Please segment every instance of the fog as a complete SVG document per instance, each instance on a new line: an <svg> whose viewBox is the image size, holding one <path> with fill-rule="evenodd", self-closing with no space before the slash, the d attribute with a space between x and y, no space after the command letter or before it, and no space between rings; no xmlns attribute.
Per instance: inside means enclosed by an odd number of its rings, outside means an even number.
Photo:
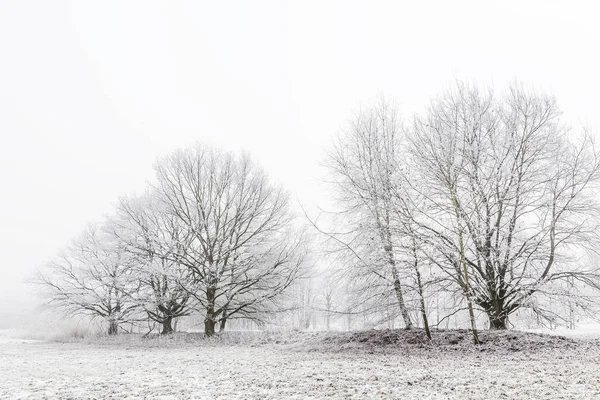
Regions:
<svg viewBox="0 0 600 400"><path fill-rule="evenodd" d="M318 163L329 140L360 105L382 94L396 100L405 117L422 110L430 97L456 79L467 79L502 87L514 78L555 94L569 122L598 128L600 31L589 1L562 7L559 2L507 2L488 4L474 2L362 3L346 1L173 3L137 2L51 2L17 1L0 3L0 180L3 186L0 202L0 329L31 321L38 302L26 280L90 221L104 216L120 196L140 190L151 176L155 158L200 140L229 149L246 149L304 205L328 201L318 182L324 177Z"/></svg>

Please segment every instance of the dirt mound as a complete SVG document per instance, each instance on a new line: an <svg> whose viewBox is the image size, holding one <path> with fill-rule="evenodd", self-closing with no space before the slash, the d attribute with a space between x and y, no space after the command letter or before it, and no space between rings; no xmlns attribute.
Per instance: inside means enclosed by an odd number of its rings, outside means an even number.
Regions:
<svg viewBox="0 0 600 400"><path fill-rule="evenodd" d="M592 344L590 340L578 340L567 338L563 336L547 335L517 331L492 331L486 330L478 332L481 344L474 346L471 332L467 330L432 330L432 340L428 339L424 331L420 329L404 330L395 330L387 329L336 333L327 333L306 341L309 346L309 350L320 350L341 351L360 348L369 350L384 349L388 350L397 349L429 348L447 351L505 351L510 352L533 351L544 349L573 348Z"/></svg>

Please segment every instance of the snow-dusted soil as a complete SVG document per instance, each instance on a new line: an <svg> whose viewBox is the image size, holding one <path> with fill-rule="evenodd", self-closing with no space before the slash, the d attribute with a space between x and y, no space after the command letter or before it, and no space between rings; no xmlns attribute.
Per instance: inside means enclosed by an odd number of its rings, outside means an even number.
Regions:
<svg viewBox="0 0 600 400"><path fill-rule="evenodd" d="M600 341L581 341L521 333L483 334L484 344L476 348L471 345L467 332L437 332L433 346L423 342L420 334L392 331L329 335L312 335L287 339L278 338L244 342L139 340L96 341L92 343L12 342L0 343L0 398L67 399L298 399L310 398L361 399L587 399L600 398Z"/></svg>

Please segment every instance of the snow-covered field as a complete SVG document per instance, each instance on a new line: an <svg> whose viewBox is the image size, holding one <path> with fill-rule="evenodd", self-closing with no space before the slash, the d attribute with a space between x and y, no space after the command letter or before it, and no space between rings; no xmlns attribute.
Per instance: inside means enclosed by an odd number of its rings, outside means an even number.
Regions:
<svg viewBox="0 0 600 400"><path fill-rule="evenodd" d="M600 323L583 323L578 325L576 329L559 328L557 329L534 329L526 330L529 332L546 334L551 335L560 335L573 338L592 339L596 338L600 339Z"/></svg>
<svg viewBox="0 0 600 400"><path fill-rule="evenodd" d="M392 331L378 333L357 333L330 335L315 335L254 341L150 340L143 341L138 338L69 343L12 341L0 342L0 398L65 399L299 399L309 398L364 399L586 399L600 398L600 342L596 340L576 340L519 333L505 333L498 337L483 333L484 345L474 348L465 332L442 332L436 334L435 345L425 344L417 334Z"/></svg>

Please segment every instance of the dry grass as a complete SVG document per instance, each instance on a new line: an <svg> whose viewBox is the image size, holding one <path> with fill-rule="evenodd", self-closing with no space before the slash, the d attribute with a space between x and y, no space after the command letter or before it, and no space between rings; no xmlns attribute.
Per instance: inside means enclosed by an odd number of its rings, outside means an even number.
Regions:
<svg viewBox="0 0 600 400"><path fill-rule="evenodd" d="M181 332L165 335L153 334L149 335L131 334L123 334L112 336L96 333L59 335L52 337L50 341L62 343L78 343L101 346L119 346L147 348L176 348L228 346L274 346L289 350L315 352L341 352L350 350L368 352L425 351L432 350L446 352L534 352L552 349L565 350L594 347L600 349L600 339L576 339L558 335L550 335L510 330L506 331L479 331L480 345L473 345L471 333L467 330L433 330L431 342L422 329L404 330L387 330L376 330L340 332L259 331L237 331L220 333L212 337L207 337L202 333L187 333Z"/></svg>
<svg viewBox="0 0 600 400"><path fill-rule="evenodd" d="M412 330L374 330L327 334L320 337L310 343L315 349L324 350L328 349L342 351L347 348L355 349L360 348L367 350L380 349L390 351L397 349L435 349L443 351L473 351L477 352L488 351L533 351L547 349L567 349L600 345L600 340L578 340L556 335L548 335L517 331L479 331L480 345L474 345L471 332L467 330L432 330L432 341L427 338L424 331L419 329Z"/></svg>

